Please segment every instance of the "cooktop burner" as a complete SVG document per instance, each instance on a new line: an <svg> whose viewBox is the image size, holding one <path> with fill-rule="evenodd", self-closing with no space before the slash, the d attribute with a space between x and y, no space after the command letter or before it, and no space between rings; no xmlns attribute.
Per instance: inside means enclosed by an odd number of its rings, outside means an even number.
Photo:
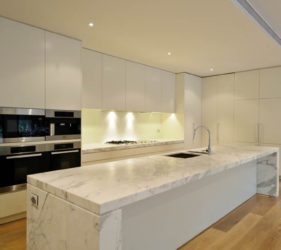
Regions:
<svg viewBox="0 0 281 250"><path fill-rule="evenodd" d="M113 141L108 141L105 143L110 144L136 144L137 142L138 141L124 140L111 140Z"/></svg>

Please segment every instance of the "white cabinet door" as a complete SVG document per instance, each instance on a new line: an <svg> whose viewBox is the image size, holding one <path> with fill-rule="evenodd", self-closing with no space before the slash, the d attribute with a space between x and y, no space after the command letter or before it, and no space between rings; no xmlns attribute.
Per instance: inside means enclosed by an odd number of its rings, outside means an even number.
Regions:
<svg viewBox="0 0 281 250"><path fill-rule="evenodd" d="M234 74L228 74L224 75L218 76L217 89L217 122L218 120L217 129L217 140L218 144L229 144L233 142L234 126Z"/></svg>
<svg viewBox="0 0 281 250"><path fill-rule="evenodd" d="M83 108L87 108L100 109L102 108L102 102L101 98L102 94L102 54L91 50L86 49L82 49L82 69L83 77L82 100L82 104Z"/></svg>
<svg viewBox="0 0 281 250"><path fill-rule="evenodd" d="M259 71L257 70L253 70L255 71L250 71L235 73L235 98L237 99L241 99L258 98L259 96Z"/></svg>
<svg viewBox="0 0 281 250"><path fill-rule="evenodd" d="M264 69L260 70L260 98L281 98L281 67L278 67L274 68Z"/></svg>
<svg viewBox="0 0 281 250"><path fill-rule="evenodd" d="M8 20L4 18L0 18L0 98L0 106L5 107L41 108L45 108L45 60L44 58L45 50L44 31L16 22Z"/></svg>
<svg viewBox="0 0 281 250"><path fill-rule="evenodd" d="M124 60L114 57L103 55L102 80L103 78L102 93L102 108L106 110L115 110L124 111L126 108L125 101L126 103L126 93L125 95L126 87L126 63Z"/></svg>
<svg viewBox="0 0 281 250"><path fill-rule="evenodd" d="M280 114L281 106L281 99L261 99L260 102L260 111L259 115L260 121L260 142L262 143L275 144L281 144L281 118Z"/></svg>
<svg viewBox="0 0 281 250"><path fill-rule="evenodd" d="M235 103L235 114L234 118L235 124L235 142L244 143L258 143L258 133L257 129L258 121L258 99L246 99L244 100L236 100Z"/></svg>
<svg viewBox="0 0 281 250"><path fill-rule="evenodd" d="M81 45L79 41L55 34L54 33L46 32L45 37L46 35L46 108L49 109L74 110L81 110L81 101L82 79L80 60L81 50Z"/></svg>
<svg viewBox="0 0 281 250"><path fill-rule="evenodd" d="M161 75L161 71L157 69L146 67L146 72L145 93L145 111L150 112L161 112L162 110L161 106L162 102L162 96Z"/></svg>
<svg viewBox="0 0 281 250"><path fill-rule="evenodd" d="M214 144L218 144L217 137L218 124L217 115L217 98L218 76L213 76L215 77L211 77L203 78L202 85L202 95L203 99L202 106L202 121L203 125L204 125L210 129L212 142ZM205 145L207 142L207 133L203 131L202 136L202 143Z"/></svg>
<svg viewBox="0 0 281 250"><path fill-rule="evenodd" d="M161 77L162 93L161 110L162 112L173 113L175 112L175 74L169 72L163 71L161 73Z"/></svg>
<svg viewBox="0 0 281 250"><path fill-rule="evenodd" d="M20 214L26 212L26 190L21 190L23 191L12 192L4 193L0 194L0 205L1 203L0 210L0 221L4 218L6 219L11 216Z"/></svg>
<svg viewBox="0 0 281 250"><path fill-rule="evenodd" d="M127 61L126 64L126 110L129 111L145 111L145 93L146 71L146 67L143 65Z"/></svg>

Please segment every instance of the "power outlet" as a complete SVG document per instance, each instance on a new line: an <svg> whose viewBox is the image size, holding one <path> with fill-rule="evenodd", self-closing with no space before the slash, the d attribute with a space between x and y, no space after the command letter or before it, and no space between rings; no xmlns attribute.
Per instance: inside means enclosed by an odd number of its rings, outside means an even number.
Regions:
<svg viewBox="0 0 281 250"><path fill-rule="evenodd" d="M32 193L31 196L30 201L31 199L32 206L34 206L34 207L38 208L39 202L39 196L36 194Z"/></svg>

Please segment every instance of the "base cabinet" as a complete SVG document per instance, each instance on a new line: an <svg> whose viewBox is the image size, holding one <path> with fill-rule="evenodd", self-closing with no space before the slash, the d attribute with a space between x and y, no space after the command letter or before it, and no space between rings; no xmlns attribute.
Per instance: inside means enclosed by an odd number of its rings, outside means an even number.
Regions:
<svg viewBox="0 0 281 250"><path fill-rule="evenodd" d="M26 208L26 190L22 190L22 191L0 194L0 224L9 222L10 221L21 218L21 217L25 216Z"/></svg>

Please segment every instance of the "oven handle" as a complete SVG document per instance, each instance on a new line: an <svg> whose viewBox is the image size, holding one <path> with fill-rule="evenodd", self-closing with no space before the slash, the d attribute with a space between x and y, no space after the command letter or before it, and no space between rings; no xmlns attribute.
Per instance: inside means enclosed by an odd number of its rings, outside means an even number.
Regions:
<svg viewBox="0 0 281 250"><path fill-rule="evenodd" d="M53 155L68 154L69 153L79 153L79 150L68 150L70 151L65 151L51 152L52 156Z"/></svg>
<svg viewBox="0 0 281 250"><path fill-rule="evenodd" d="M42 155L42 153L37 153L39 154L33 154L23 155L11 156L7 156L6 158L7 160L11 159L15 159L28 158L37 157L41 157Z"/></svg>

